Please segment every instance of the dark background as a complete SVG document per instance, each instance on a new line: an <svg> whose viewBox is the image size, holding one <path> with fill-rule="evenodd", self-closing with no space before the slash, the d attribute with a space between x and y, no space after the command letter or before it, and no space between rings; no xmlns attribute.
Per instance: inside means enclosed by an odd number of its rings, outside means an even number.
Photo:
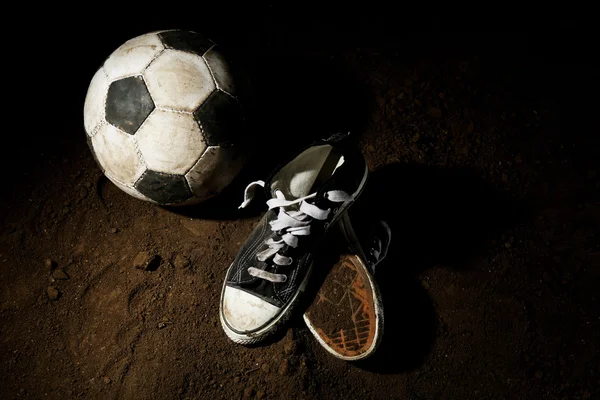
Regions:
<svg viewBox="0 0 600 400"><path fill-rule="evenodd" d="M47 148L70 146L77 139L72 133L82 125L82 106L91 76L113 50L129 38L155 30L168 29L188 29L203 33L219 43L240 50L252 64L260 63L259 57L268 55L278 60L291 60L311 55L311 49L356 51L361 48L390 55L411 65L422 60L441 60L462 55L478 55L485 62L490 74L511 76L513 96L541 99L561 109L561 122L573 127L571 134L586 134L590 129L576 129L594 121L593 116L597 101L598 79L594 64L599 35L591 12L583 8L578 10L543 8L532 10L490 10L443 8L433 4L404 4L400 7L362 4L358 6L320 4L316 6L190 4L180 7L165 7L157 11L135 5L106 3L101 7L40 6L35 13L14 12L19 28L8 34L6 59L9 72L5 84L11 94L11 112L17 114L22 125L11 125L17 132L6 139L16 145L5 148L6 172L16 160L32 157L31 145ZM272 68L277 79L288 79L293 86L299 71L286 72ZM35 121L44 121L37 129Z"/></svg>

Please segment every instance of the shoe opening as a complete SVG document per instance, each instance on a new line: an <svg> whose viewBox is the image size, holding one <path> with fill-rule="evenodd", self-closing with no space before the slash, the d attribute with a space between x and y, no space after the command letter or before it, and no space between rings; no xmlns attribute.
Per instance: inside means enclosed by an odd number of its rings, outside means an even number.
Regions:
<svg viewBox="0 0 600 400"><path fill-rule="evenodd" d="M300 154L277 173L272 180L271 188L273 193L278 190L282 192L288 199L298 198L306 196L317 190L323 183L327 181L344 162L344 156L329 145L312 146Z"/></svg>

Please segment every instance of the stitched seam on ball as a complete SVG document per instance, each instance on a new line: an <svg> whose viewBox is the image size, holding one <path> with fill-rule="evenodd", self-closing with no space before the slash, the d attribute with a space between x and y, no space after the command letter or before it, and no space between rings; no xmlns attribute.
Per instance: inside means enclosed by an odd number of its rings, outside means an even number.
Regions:
<svg viewBox="0 0 600 400"><path fill-rule="evenodd" d="M205 55L210 51L216 46L216 43L210 39L208 38L207 38L212 44L201 56L203 59ZM205 60L204 60L205 62L207 61Z"/></svg>
<svg viewBox="0 0 600 400"><path fill-rule="evenodd" d="M135 192L139 196L140 196L147 201L156 204L156 202L145 195L138 190L135 186L135 184L131 185L126 184L115 178L106 173L104 174L112 180L130 189ZM142 175L138 178L138 182L145 173L145 172L141 174Z"/></svg>
<svg viewBox="0 0 600 400"><path fill-rule="evenodd" d="M133 135L131 138L133 140L136 152L137 153L142 164L145 168L146 169L148 169L148 165L147 165L143 156L140 149L139 148L137 140Z"/></svg>
<svg viewBox="0 0 600 400"><path fill-rule="evenodd" d="M153 103L155 109L157 108L155 99L154 98L146 81L144 74L143 73L139 75L141 78L144 84ZM152 110L152 111L146 118L140 126L139 128L138 126L138 131L146 120L147 120L154 110Z"/></svg>
<svg viewBox="0 0 600 400"><path fill-rule="evenodd" d="M101 67L103 73L107 79L107 81L110 87L111 80L110 82L110 78L104 67L104 63Z"/></svg>
<svg viewBox="0 0 600 400"><path fill-rule="evenodd" d="M159 40L163 46L163 49L154 56L145 67L141 70L141 72L142 76L145 72L154 61L166 50L166 47L158 35L157 36Z"/></svg>
<svg viewBox="0 0 600 400"><path fill-rule="evenodd" d="M221 91L235 100L239 103L239 99L234 95L221 88L219 88L217 89Z"/></svg>
<svg viewBox="0 0 600 400"><path fill-rule="evenodd" d="M193 114L193 112L185 110L181 110L165 107L160 106L155 106L155 109L162 110L160 111L165 111L177 113L191 115Z"/></svg>
<svg viewBox="0 0 600 400"><path fill-rule="evenodd" d="M190 190L191 189L191 185L187 178L187 174L199 163L207 152L210 146L206 146L202 153L193 165L183 174L186 179L186 180L190 186Z"/></svg>
<svg viewBox="0 0 600 400"><path fill-rule="evenodd" d="M106 122L107 121L104 120L100 121L88 136L91 138L93 138L101 128Z"/></svg>
<svg viewBox="0 0 600 400"><path fill-rule="evenodd" d="M213 81L215 85L215 87L218 91L220 89L220 85L217 80L208 61L206 60L205 55L206 54L215 46L213 44L210 49L205 52L204 55L201 56L202 59L205 63Z"/></svg>
<svg viewBox="0 0 600 400"><path fill-rule="evenodd" d="M174 174L166 173L154 170L152 170L152 172L157 174L160 175L172 177L179 177L183 175L179 174Z"/></svg>
<svg viewBox="0 0 600 400"><path fill-rule="evenodd" d="M108 177L118 183L131 189L135 189L136 188L130 185L126 184L120 180L114 177L109 173L105 173Z"/></svg>
<svg viewBox="0 0 600 400"><path fill-rule="evenodd" d="M208 147L208 142L206 139L205 131L201 121L194 117L194 120L197 124L200 130L201 135L204 141L207 146L208 149L209 145Z"/></svg>
<svg viewBox="0 0 600 400"><path fill-rule="evenodd" d="M99 68L103 71L102 72L106 78L107 82L107 86L105 88L103 97L102 106L104 110L106 109L106 104L108 92L108 87L110 87L110 81L108 75L105 70L103 65ZM101 121L96 124L96 125L88 135L91 138L95 136L95 135L104 124L107 123L106 118L105 111L104 114L101 120Z"/></svg>

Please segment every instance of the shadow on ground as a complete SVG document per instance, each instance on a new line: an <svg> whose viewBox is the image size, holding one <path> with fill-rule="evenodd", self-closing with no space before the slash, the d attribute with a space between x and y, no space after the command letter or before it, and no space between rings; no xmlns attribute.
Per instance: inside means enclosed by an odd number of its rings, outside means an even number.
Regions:
<svg viewBox="0 0 600 400"><path fill-rule="evenodd" d="M480 252L486 240L496 236L525 216L525 208L504 194L491 188L471 171L459 169L441 169L408 165L392 164L373 172L368 187L350 212L386 219L392 231L392 244L386 260L377 267L376 278L383 297L385 318L385 333L382 343L374 355L356 365L364 369L381 373L395 373L411 370L422 364L427 356L434 341L438 327L434 307L426 290L421 286L417 275L436 264L455 269L465 268L469 260ZM316 289L324 278L325 273L317 271L310 296L314 296Z"/></svg>

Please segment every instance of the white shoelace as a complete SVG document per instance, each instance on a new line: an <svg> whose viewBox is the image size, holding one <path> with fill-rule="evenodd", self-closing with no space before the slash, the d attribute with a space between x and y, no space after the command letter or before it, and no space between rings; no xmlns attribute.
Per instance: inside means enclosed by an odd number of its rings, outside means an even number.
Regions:
<svg viewBox="0 0 600 400"><path fill-rule="evenodd" d="M276 197L267 201L268 209L279 208L279 212L277 218L269 223L273 232L283 233L280 240L267 239L265 242L269 247L257 254L257 259L262 262L272 259L273 263L280 266L290 265L293 261L291 257L283 256L277 252L287 245L296 249L299 241L298 236L310 236L310 225L313 220L326 220L332 209L324 210L306 201L316 197L315 193L292 200L287 200L282 192L278 190L275 193ZM251 266L248 270L249 275L277 283L286 282L287 276L283 274L271 273ZM256 186L264 187L265 181L256 181L249 184L246 188L243 202L239 208L245 208L253 198L254 190ZM350 200L352 196L343 191L333 190L325 193L327 199L333 202L344 202ZM284 207L299 204L298 210L286 211Z"/></svg>

